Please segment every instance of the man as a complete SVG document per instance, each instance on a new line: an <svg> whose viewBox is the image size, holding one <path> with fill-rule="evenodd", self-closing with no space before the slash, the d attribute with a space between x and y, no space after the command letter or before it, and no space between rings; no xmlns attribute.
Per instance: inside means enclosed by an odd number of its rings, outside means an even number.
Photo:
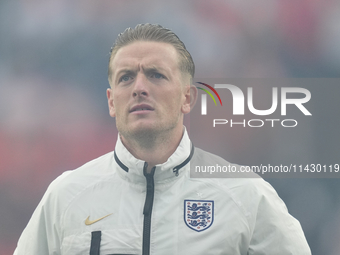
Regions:
<svg viewBox="0 0 340 255"><path fill-rule="evenodd" d="M109 65L109 82L111 86L107 93L110 115L116 118L116 123L119 134L114 152L109 153L88 163L76 170L65 172L51 184L19 240L15 255L78 254L155 254L159 255L172 254L311 254L299 223L287 211L285 206L271 186L260 178L189 179L190 165L225 165L230 164L218 157L193 147L183 124L183 115L190 112L197 96L197 89L190 85L194 74L194 64L190 55L184 45L174 33L158 25L139 25L120 34L112 50Z"/></svg>

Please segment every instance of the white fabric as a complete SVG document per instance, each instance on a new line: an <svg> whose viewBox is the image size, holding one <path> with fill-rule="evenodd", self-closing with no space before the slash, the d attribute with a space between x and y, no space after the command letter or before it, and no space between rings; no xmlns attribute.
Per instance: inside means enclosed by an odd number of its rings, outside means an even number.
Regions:
<svg viewBox="0 0 340 255"><path fill-rule="evenodd" d="M155 176L155 190L152 217L150 254L158 255L223 254L227 255L248 254L285 254L311 254L299 222L288 213L285 205L271 186L260 178L226 178L222 179L190 178L190 165L202 165L210 162L225 165L230 164L221 158L196 148L191 162L180 169L177 177L173 172L173 168L183 162L190 155L191 143L185 130L181 144L167 162L156 167ZM143 210L146 193L146 181L142 171L144 162L133 157L127 150L118 138L115 150L120 161L130 169L126 172L117 163L112 152L98 158L73 171L67 171L52 182L38 206L19 240L15 255L68 255L89 254L92 231L102 231L100 254L142 254ZM208 228L200 232L190 229L184 222L184 200L214 200L213 224ZM95 220L109 214L109 216L89 226L85 225L85 219Z"/></svg>

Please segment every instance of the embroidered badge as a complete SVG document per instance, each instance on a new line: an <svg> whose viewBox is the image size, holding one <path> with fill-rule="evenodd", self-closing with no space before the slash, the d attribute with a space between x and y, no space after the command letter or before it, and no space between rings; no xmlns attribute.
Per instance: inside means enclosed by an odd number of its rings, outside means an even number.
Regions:
<svg viewBox="0 0 340 255"><path fill-rule="evenodd" d="M206 200L184 200L184 220L187 226L192 229L198 232L200 232L207 229L212 225L214 217L214 201Z"/></svg>

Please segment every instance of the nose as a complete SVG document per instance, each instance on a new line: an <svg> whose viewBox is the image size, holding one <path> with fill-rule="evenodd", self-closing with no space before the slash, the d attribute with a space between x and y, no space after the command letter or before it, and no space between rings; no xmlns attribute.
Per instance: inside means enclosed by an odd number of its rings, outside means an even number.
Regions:
<svg viewBox="0 0 340 255"><path fill-rule="evenodd" d="M135 83L133 89L133 97L138 97L142 96L147 97L149 94L148 81L144 74L143 73L139 73L136 77L135 79Z"/></svg>

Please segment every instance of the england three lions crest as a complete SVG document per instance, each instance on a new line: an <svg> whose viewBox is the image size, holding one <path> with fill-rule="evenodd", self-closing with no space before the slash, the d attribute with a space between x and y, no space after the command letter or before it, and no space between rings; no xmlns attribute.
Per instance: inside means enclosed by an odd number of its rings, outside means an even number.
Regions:
<svg viewBox="0 0 340 255"><path fill-rule="evenodd" d="M190 228L198 232L199 232L203 231L207 229L212 225L214 217L214 201L206 200L184 200L184 220L186 225Z"/></svg>

